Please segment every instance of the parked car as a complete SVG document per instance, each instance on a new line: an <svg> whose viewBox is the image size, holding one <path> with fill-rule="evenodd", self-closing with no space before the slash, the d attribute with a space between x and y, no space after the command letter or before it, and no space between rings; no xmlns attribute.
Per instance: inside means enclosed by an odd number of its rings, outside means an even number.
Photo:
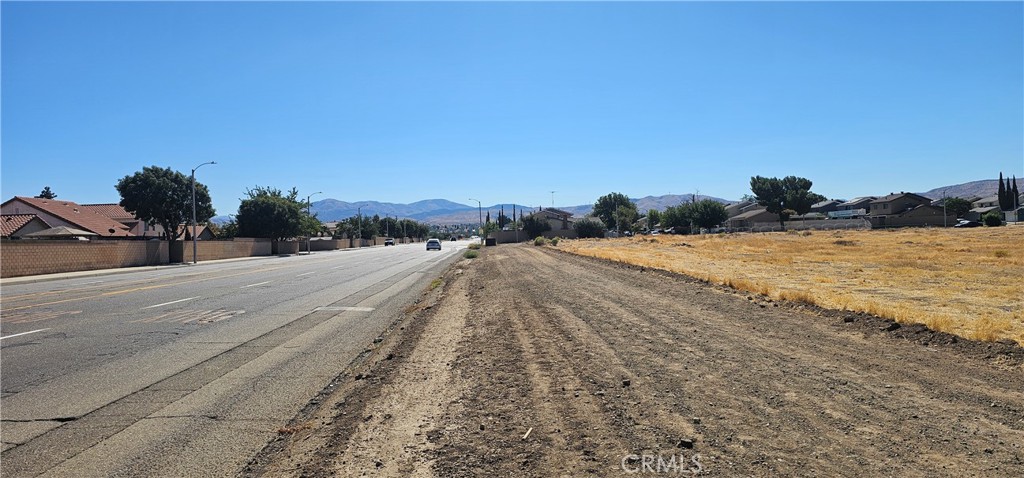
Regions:
<svg viewBox="0 0 1024 478"><path fill-rule="evenodd" d="M961 228L968 228L979 227L983 224L977 221L972 221L962 220L957 224L952 227Z"/></svg>
<svg viewBox="0 0 1024 478"><path fill-rule="evenodd" d="M434 238L427 240L426 246L426 250L430 250L435 249L439 251L441 250L441 243L438 239Z"/></svg>
<svg viewBox="0 0 1024 478"><path fill-rule="evenodd" d="M393 238L386 238L384 242L384 246L394 246L395 244L395 242Z"/></svg>

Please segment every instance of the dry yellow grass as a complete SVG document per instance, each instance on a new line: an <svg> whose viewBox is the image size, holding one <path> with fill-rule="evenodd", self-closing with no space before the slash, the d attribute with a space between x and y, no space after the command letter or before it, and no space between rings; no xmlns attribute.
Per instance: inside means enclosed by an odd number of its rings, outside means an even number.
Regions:
<svg viewBox="0 0 1024 478"><path fill-rule="evenodd" d="M654 236L605 240L576 240L560 243L558 248L575 253L678 272L700 279L775 298L815 304L827 308L865 312L906 323L922 323L933 329L983 341L1009 339L1024 344L1024 227L1014 226L997 228L872 230L864 231L816 231L810 234L777 233L692 236Z"/></svg>

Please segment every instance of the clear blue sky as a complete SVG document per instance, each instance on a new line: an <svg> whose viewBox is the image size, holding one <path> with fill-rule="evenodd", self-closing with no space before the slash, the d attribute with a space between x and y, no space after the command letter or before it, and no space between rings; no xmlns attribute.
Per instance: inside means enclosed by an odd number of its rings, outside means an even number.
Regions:
<svg viewBox="0 0 1024 478"><path fill-rule="evenodd" d="M86 203L119 201L116 180L152 164L188 173L199 162L218 161L199 170L198 180L210 187L218 215L234 214L246 189L257 185L324 193L313 199L412 201L439 197L459 202L550 204L553 189L557 206L586 204L613 190L635 197L695 192L734 200L747 192L751 175L798 175L813 179L815 191L833 198L927 189L1006 174L1024 178L1024 6L1020 3L350 3L2 3L2 196L35 195L48 184L60 198Z"/></svg>

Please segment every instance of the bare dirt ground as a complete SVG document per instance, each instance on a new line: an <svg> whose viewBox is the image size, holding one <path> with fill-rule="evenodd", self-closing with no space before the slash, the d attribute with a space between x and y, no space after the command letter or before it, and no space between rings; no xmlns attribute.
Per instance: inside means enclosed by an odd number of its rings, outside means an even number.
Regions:
<svg viewBox="0 0 1024 478"><path fill-rule="evenodd" d="M478 259L458 263L356 365L332 384L244 470L244 476L440 476L676 476L695 471L712 476L1022 476L1024 470L1024 354L1017 344L972 342L916 326L900 326L876 317L771 301L667 273L571 255L547 248L519 245L484 249Z"/></svg>

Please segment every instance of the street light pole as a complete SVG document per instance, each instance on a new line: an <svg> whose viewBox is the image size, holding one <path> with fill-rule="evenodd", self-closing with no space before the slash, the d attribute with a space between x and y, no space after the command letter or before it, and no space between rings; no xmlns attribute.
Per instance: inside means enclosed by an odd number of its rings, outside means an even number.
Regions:
<svg viewBox="0 0 1024 478"><path fill-rule="evenodd" d="M357 207L357 236L359 241L359 245L356 247L361 247L362 243L361 232L361 207Z"/></svg>
<svg viewBox="0 0 1024 478"><path fill-rule="evenodd" d="M322 194L322 192L316 192L307 196L307 216L311 216L311 204L310 200L313 195ZM307 254L311 254L311 248L310 239L309 235L307 235Z"/></svg>
<svg viewBox="0 0 1024 478"><path fill-rule="evenodd" d="M193 251L193 263L197 264L197 255L196 218L196 204L195 181L195 171L206 164L216 164L216 161L211 161L200 164L191 170L192 201L192 229Z"/></svg>
<svg viewBox="0 0 1024 478"><path fill-rule="evenodd" d="M484 241L482 226L482 206L480 201L476 199L470 198L467 200L478 202L478 230L481 235L481 243L485 242Z"/></svg>

